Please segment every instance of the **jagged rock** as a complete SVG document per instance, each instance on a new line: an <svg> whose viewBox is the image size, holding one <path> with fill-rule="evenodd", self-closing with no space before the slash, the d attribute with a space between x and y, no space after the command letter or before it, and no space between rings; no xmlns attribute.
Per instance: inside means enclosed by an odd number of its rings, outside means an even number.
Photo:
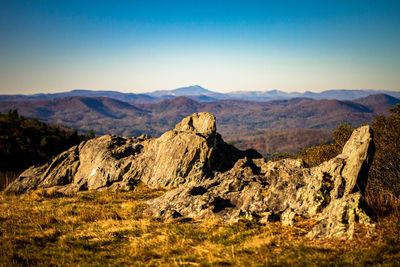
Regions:
<svg viewBox="0 0 400 267"><path fill-rule="evenodd" d="M318 219L319 223L310 231L309 236L351 238L354 231L354 222L358 221L368 224L370 219L359 206L369 166L372 146L371 142L372 138L369 126L364 126L355 131L343 149L343 153L319 166L311 168L306 168L301 160L289 159L267 163L261 159L240 159L230 171L216 175L213 179L198 185L183 186L168 192L164 196L148 201L147 213L153 217L161 219L171 219L179 217L184 217L202 219L212 216L229 221L236 221L243 217L258 219L264 223L276 221L292 225L296 216Z"/></svg>
<svg viewBox="0 0 400 267"><path fill-rule="evenodd" d="M210 158L213 151L218 145L219 141L217 137L215 123L215 117L208 113L196 113L184 119L171 131L167 132L157 139L152 141L145 149L139 159L133 164L129 173L134 177L139 177L145 183L151 186L175 186L186 183L194 182L199 183L211 176L212 172L210 164Z"/></svg>
<svg viewBox="0 0 400 267"><path fill-rule="evenodd" d="M208 113L196 113L191 116L187 117L172 130L155 139L144 136L137 138L129 138L107 135L90 140L72 148L56 157L52 162L40 167L32 167L21 174L19 178L9 185L5 191L20 193L30 190L57 186L59 190L73 192L84 190L101 190L105 189L120 190L131 190L139 180L151 186L160 186L164 187L177 186L182 184L199 183L211 177L218 171L222 172L230 169L237 160L247 155L254 157L262 157L253 151L243 152L225 143L216 131L214 116Z"/></svg>
<svg viewBox="0 0 400 267"><path fill-rule="evenodd" d="M183 119L180 123L177 124L174 130L174 131L181 132L187 132L196 133L200 134L204 136L208 136L216 133L216 121L215 116L209 113L201 112L203 113L196 113Z"/></svg>
<svg viewBox="0 0 400 267"><path fill-rule="evenodd" d="M32 167L25 171L12 183L4 191L11 192L21 193L39 188L45 188L57 186L60 190L72 192L83 190L97 190L108 187L112 185L117 188L116 182L123 182L124 176L130 168L131 163L142 151L142 147L151 140L135 138L125 138L112 135L106 135L82 143L78 146L73 147L59 155L51 162L39 167ZM128 182L124 187L129 187Z"/></svg>
<svg viewBox="0 0 400 267"><path fill-rule="evenodd" d="M142 136L138 138L127 138L110 135L102 136L80 144L59 155L51 162L42 166L29 168L15 181L7 187L5 191L20 193L34 189L51 187L64 192L74 192L82 190L132 190L139 180L153 187L177 187L160 197L148 202L147 214L160 220L182 218L204 219L214 217L227 221L236 221L244 217L258 220L262 223L280 221L285 224L291 225L297 217L316 219L319 223L307 234L312 237L335 237L348 238L353 235L355 222L370 223L369 219L360 206L362 195L366 182L369 165L373 151L372 136L368 125L355 130L340 155L316 167L306 168L301 160L287 159L275 162L266 162L256 150L241 151L225 143L216 131L215 117L208 113L196 113L184 119L172 130L157 138Z"/></svg>

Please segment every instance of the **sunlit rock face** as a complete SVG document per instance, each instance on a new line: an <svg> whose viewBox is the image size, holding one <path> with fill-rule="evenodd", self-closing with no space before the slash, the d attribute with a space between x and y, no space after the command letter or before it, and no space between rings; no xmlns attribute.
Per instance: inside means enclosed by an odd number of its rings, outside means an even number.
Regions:
<svg viewBox="0 0 400 267"><path fill-rule="evenodd" d="M71 192L83 190L101 190L105 189L120 190L132 190L139 180L151 186L173 187L185 184L197 184L213 177L215 172L223 172L230 169L237 160L246 156L255 157L261 157L261 155L254 151L243 152L225 143L216 131L216 120L214 116L208 113L196 113L191 116L184 118L172 131L168 131L158 138L150 138L146 136L129 138L112 135L105 135L82 143L60 154L50 162L40 167L32 167L21 174L19 178L7 187L5 191L20 193L39 188L56 187L60 190Z"/></svg>
<svg viewBox="0 0 400 267"><path fill-rule="evenodd" d="M356 221L366 224L371 224L370 220L360 206L360 201L366 181L369 165L373 154L372 147L372 137L369 126L364 126L354 131L340 155L316 167L306 168L301 160L287 159L275 162L266 162L261 158L253 159L247 158L239 159L231 169L225 172L216 174L213 178L194 185L185 185L168 192L163 196L148 202L147 213L153 217L161 219L178 219L185 218L206 219L211 217L229 221L236 221L242 218L249 218L258 220L264 223L280 221L291 226L297 217L315 219L320 222L307 234L311 237L328 237L351 238L354 232L354 225Z"/></svg>
<svg viewBox="0 0 400 267"><path fill-rule="evenodd" d="M147 214L160 220L217 218L227 221L236 221L242 218L247 218L266 223L278 221L290 225L298 218L311 218L320 222L307 234L311 237L329 237L352 238L355 222L370 223L369 218L360 207L360 202L366 182L369 165L373 152L372 134L369 126L364 126L354 131L340 155L316 167L306 168L301 160L287 159L274 162L266 162L256 150L241 151L225 143L216 130L216 118L208 113L197 113L185 118L172 130L167 132L158 138L150 138L146 136L129 138L107 135L84 142L64 152L45 165L28 169L6 188L6 192L21 193L39 188L54 188L62 192L74 192L84 190L132 190L139 181L153 187L174 188L161 197L148 201Z"/></svg>

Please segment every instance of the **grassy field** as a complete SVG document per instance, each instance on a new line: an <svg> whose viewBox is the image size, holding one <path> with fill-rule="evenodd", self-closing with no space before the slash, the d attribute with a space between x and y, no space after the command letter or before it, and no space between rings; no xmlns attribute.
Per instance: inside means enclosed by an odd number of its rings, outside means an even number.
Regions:
<svg viewBox="0 0 400 267"><path fill-rule="evenodd" d="M163 194L164 190L150 189L142 186L131 192L83 192L69 196L61 195L53 191L40 190L19 196L11 195L0 195L0 265L122 265L145 266L163 265L178 266L230 266L297 265L400 265L400 219L395 216L389 216L378 219L376 230L369 234L367 229L358 224L355 238L351 241L335 240L312 240L305 237L305 233L314 225L314 221L298 221L294 227L285 227L278 223L265 226L249 221L227 224L216 220L184 222L161 222L153 220L142 215L146 200Z"/></svg>

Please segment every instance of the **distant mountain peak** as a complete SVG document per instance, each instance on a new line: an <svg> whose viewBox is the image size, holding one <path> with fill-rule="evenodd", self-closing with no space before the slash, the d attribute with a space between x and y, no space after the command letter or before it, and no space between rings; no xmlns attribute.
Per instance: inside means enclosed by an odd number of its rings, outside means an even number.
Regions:
<svg viewBox="0 0 400 267"><path fill-rule="evenodd" d="M201 96L210 98L211 99L225 99L229 98L229 96L225 94L211 91L199 85L190 85L192 86L181 87L176 89L170 90L158 90L148 94L149 95L154 97L167 98L171 96L175 96L176 97L180 96L193 97L197 97Z"/></svg>
<svg viewBox="0 0 400 267"><path fill-rule="evenodd" d="M29 95L0 95L0 101L19 101L42 100L48 100L61 98L78 96L97 97L107 97L129 102L142 103L152 103L177 97L184 96L199 102L206 102L229 99L234 100L240 100L260 102L296 98L328 99L349 100L354 100L376 94L385 94L395 98L400 98L400 91L393 91L362 89L333 89L320 92L313 92L309 91L303 92L287 92L276 89L260 91L236 91L224 93L215 92L196 84L170 90L159 90L147 93L135 94L137 93L125 93L117 91L107 90L98 90L76 89L68 92L52 93L41 93Z"/></svg>
<svg viewBox="0 0 400 267"><path fill-rule="evenodd" d="M198 92L211 92L211 91L204 88L198 85L192 85L194 86L190 86L178 88L173 90L168 90L170 91L179 92L177 91L181 91Z"/></svg>

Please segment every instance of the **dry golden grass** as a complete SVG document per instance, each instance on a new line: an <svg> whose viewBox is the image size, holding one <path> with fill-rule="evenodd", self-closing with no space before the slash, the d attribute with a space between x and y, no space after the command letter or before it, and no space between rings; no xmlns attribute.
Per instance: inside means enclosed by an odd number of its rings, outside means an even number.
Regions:
<svg viewBox="0 0 400 267"><path fill-rule="evenodd" d="M372 210L376 217L385 217L391 215L396 217L400 217L400 197L396 197L392 192L384 191L375 192L368 190L370 191L366 191L365 200L367 204Z"/></svg>
<svg viewBox="0 0 400 267"><path fill-rule="evenodd" d="M145 200L161 195L165 191L140 186L137 190L130 192L84 192L69 196L60 194L53 190L40 190L19 196L9 195L0 195L0 265L122 265L145 266L161 265L174 266L225 266L302 265L364 265L369 264L396 265L400 264L400 252L399 217L394 215L380 219L374 232L370 235L367 229L358 224L355 238L351 241L333 240L311 240L305 237L305 233L314 225L316 221L298 220L293 227L282 226L278 223L265 226L246 220L231 224L224 223L217 220L171 223L155 221L142 215L145 205Z"/></svg>

